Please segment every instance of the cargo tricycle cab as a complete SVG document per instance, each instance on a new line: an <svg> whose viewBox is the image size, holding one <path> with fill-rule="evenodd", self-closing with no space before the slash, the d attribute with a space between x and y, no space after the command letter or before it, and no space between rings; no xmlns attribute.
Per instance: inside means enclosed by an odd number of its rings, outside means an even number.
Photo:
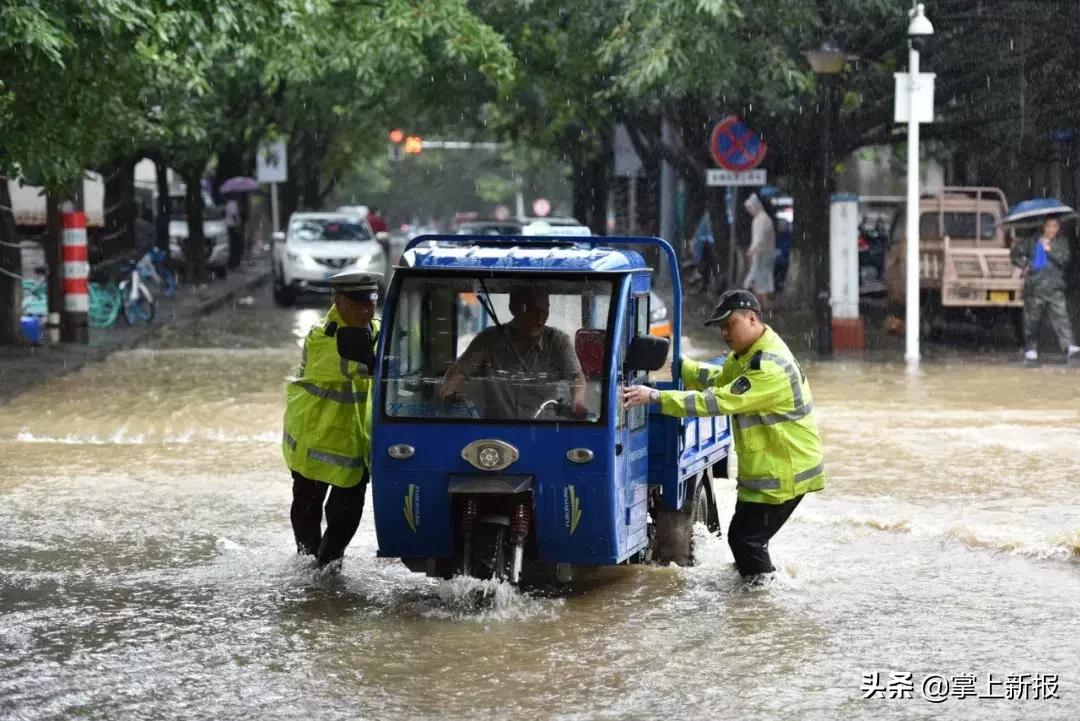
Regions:
<svg viewBox="0 0 1080 721"><path fill-rule="evenodd" d="M651 272L638 252L598 246L602 239L470 238L437 236L420 239L405 252L388 292L376 361L372 447L372 490L379 556L401 558L411 569L441 576L460 574L520 581L523 575L564 579L572 567L616 564L650 558L654 522L664 499L669 510L680 511L686 499L671 499L658 464L674 461L667 474L682 474L675 447L682 447L680 422L658 422L645 406L624 411L621 400L624 385L643 382L667 358L667 340L648 337ZM674 446L656 441L656 433L675 434ZM686 480L666 485L686 493Z"/></svg>

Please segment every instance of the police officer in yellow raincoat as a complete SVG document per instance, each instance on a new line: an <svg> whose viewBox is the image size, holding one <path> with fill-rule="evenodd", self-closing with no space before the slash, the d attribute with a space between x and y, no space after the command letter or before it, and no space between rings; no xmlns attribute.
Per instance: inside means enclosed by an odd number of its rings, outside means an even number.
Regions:
<svg viewBox="0 0 1080 721"><path fill-rule="evenodd" d="M783 525L806 493L824 489L825 479L823 453L807 378L782 339L762 321L758 299L745 289L725 292L706 324L722 324L722 336L732 350L721 367L682 358L681 377L687 391L658 390L643 386L628 386L623 393L626 407L659 402L663 414L678 416L732 415L738 466L738 498L727 538L740 574L746 579L756 579L775 570L768 551L768 542Z"/></svg>
<svg viewBox="0 0 1080 721"><path fill-rule="evenodd" d="M374 317L381 273L345 272L331 278L332 306L320 324L312 328L305 339L298 373L288 382L282 451L293 478L291 517L298 553L315 556L320 567L340 560L360 524L369 477L371 409L368 401L372 369L365 364L347 360L338 354L335 335L342 326L368 329L373 349L380 329L380 321ZM325 499L326 529L322 531L323 503Z"/></svg>

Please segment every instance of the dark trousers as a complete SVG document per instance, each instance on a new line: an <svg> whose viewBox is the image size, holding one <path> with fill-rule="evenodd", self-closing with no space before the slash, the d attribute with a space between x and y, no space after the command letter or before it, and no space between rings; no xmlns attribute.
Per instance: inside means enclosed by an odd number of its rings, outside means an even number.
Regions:
<svg viewBox="0 0 1080 721"><path fill-rule="evenodd" d="M1051 324L1057 336L1059 344L1065 353L1073 343L1073 334L1064 290L1049 290L1027 286L1024 291L1024 332L1026 349L1037 349L1040 326L1044 313L1049 315Z"/></svg>
<svg viewBox="0 0 1080 721"><path fill-rule="evenodd" d="M244 250L242 233L240 227L236 226L230 226L227 230L229 241L229 256L227 264L229 268L236 268L240 263Z"/></svg>
<svg viewBox="0 0 1080 721"><path fill-rule="evenodd" d="M728 542L738 569L743 578L750 577L775 571L768 550L769 541L788 519L802 499L802 495L778 505L741 501L737 501L734 514L728 532Z"/></svg>
<svg viewBox="0 0 1080 721"><path fill-rule="evenodd" d="M293 500L291 508L291 519L298 553L315 556L320 567L342 558L360 523L369 476L365 469L363 478L356 486L344 488L309 479L293 471ZM322 532L323 503L329 490L329 499L325 504L326 530Z"/></svg>

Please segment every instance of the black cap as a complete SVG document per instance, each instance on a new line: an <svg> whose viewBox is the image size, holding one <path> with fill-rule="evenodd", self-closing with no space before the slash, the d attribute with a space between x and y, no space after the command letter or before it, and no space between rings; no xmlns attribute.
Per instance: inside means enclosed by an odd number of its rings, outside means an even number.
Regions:
<svg viewBox="0 0 1080 721"><path fill-rule="evenodd" d="M736 310L751 310L761 314L761 307L759 301L753 293L744 289L731 289L722 294L712 314L705 324L710 325L722 323Z"/></svg>

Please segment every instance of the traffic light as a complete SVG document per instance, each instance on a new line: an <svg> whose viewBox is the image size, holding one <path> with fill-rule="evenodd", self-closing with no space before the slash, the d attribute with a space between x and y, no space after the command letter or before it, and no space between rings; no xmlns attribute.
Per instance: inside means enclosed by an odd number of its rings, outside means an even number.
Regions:
<svg viewBox="0 0 1080 721"><path fill-rule="evenodd" d="M404 138L404 153L412 155L417 155L421 153L423 145L422 137L418 136L412 135Z"/></svg>
<svg viewBox="0 0 1080 721"><path fill-rule="evenodd" d="M391 143L398 144L402 143L405 139L405 133L400 129L392 129L389 133L389 139Z"/></svg>

